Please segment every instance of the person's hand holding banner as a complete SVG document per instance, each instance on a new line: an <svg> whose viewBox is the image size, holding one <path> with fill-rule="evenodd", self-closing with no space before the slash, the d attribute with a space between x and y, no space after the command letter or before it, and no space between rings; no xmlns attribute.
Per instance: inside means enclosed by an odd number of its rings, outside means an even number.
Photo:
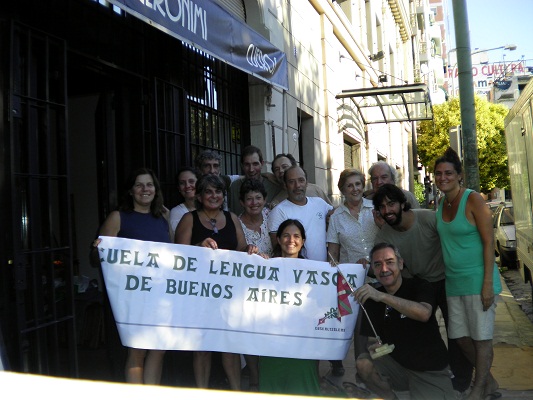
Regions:
<svg viewBox="0 0 533 400"><path fill-rule="evenodd" d="M354 313L340 317L338 310L337 284L338 272L327 263L301 259L279 258L268 259L235 251L206 249L201 247L140 241L111 237L101 237L98 249L108 293L123 345L130 347L150 349L219 351L305 359L343 359L349 348L359 307L351 296L345 297ZM364 284L364 268L359 264L340 264L340 269L352 287L356 288Z"/></svg>

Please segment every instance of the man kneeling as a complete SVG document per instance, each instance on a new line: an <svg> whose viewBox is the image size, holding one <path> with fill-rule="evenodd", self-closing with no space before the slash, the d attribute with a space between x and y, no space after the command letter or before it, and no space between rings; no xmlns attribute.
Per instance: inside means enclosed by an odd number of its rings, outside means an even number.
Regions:
<svg viewBox="0 0 533 400"><path fill-rule="evenodd" d="M355 297L365 308L382 342L395 347L390 354L382 355L379 343L369 346L369 353L361 354L356 363L357 372L369 389L385 399L396 399L394 390L403 391L410 390L411 399L455 399L448 365L447 350L441 336L435 314L435 297L432 286L427 281L417 278L402 278L403 261L397 248L387 243L378 243L370 252L371 265L377 279L383 286L377 289L367 283L355 291ZM361 333L369 337L374 335L368 320L364 318Z"/></svg>

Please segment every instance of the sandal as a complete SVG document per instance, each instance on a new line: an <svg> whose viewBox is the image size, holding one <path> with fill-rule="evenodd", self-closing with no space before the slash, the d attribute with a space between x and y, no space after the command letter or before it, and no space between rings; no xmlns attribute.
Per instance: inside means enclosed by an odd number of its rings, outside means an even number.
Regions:
<svg viewBox="0 0 533 400"><path fill-rule="evenodd" d="M351 382L347 381L346 381L342 383L344 390L348 397L353 398L370 398L372 397L372 393L368 390Z"/></svg>

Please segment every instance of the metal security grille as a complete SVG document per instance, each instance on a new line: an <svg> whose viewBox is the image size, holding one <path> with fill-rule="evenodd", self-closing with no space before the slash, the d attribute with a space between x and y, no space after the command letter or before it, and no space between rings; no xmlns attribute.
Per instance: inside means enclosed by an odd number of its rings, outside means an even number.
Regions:
<svg viewBox="0 0 533 400"><path fill-rule="evenodd" d="M12 60L10 77L13 90L10 99L9 118L11 201L11 222L13 259L9 261L15 278L12 299L18 336L12 339L10 359L13 369L25 372L65 376L77 376L77 367L74 325L72 281L73 269L71 214L69 192L66 92L66 47L63 41L19 24L11 24L10 40Z"/></svg>
<svg viewBox="0 0 533 400"><path fill-rule="evenodd" d="M170 204L177 204L178 199L176 188L176 173L182 165L192 165L189 150L190 146L189 123L187 116L188 102L184 89L160 79L155 79L154 87L155 97L155 108L154 113L155 125L154 136L148 129L144 132L145 142L149 145L144 148L148 160L152 156L158 158L149 165L158 165L159 177L165 197L165 203Z"/></svg>
<svg viewBox="0 0 533 400"><path fill-rule="evenodd" d="M246 74L196 49L190 48L184 53L183 68L188 79L184 83L189 104L192 161L201 152L206 149L213 149L219 152L223 159L221 171L224 174L240 174L240 158L241 148L250 142L247 76Z"/></svg>

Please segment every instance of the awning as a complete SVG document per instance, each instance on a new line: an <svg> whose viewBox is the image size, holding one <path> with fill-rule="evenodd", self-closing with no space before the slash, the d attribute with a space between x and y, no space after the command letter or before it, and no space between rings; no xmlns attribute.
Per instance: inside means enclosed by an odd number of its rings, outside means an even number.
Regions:
<svg viewBox="0 0 533 400"><path fill-rule="evenodd" d="M213 0L107 0L126 12L175 37L186 42L231 65L272 84L288 90L288 72L286 55L243 22L237 19Z"/></svg>
<svg viewBox="0 0 533 400"><path fill-rule="evenodd" d="M335 97L338 99L349 99L357 109L362 119L365 124L400 122L409 122L423 120L433 120L433 114L431 102L427 85L423 84L412 84L399 86L377 87L360 89L344 90Z"/></svg>

